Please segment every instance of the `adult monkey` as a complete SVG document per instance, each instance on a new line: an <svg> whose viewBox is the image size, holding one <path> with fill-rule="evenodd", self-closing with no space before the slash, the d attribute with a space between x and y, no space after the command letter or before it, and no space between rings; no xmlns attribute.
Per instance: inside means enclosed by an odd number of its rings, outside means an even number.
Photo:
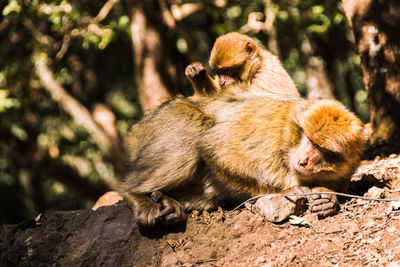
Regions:
<svg viewBox="0 0 400 267"><path fill-rule="evenodd" d="M209 64L213 71L216 73L214 81L207 72L205 67L200 63L196 62L189 65L185 70L185 74L191 83L194 89L194 96L210 96L229 85L238 84L238 83L252 85L251 88L262 88L268 92L291 96L300 96L294 82L283 67L279 59L270 52L259 47L253 39L246 35L233 32L221 36L216 40L210 55Z"/></svg>
<svg viewBox="0 0 400 267"><path fill-rule="evenodd" d="M158 108L144 117L138 124L134 125L127 140L127 149L129 153L129 162L125 180L121 185L120 192L131 205L139 225L148 227L158 224L179 223L185 219L185 212L195 209L206 210L244 200L248 197L264 193L312 190L317 193L329 190L346 191L352 174L359 163L366 138L361 121L340 103L332 100L319 100L311 101L289 96L285 97L267 92L262 89L249 86L238 85L226 88L213 97L187 98L178 98L165 102ZM337 200L335 195L320 195L319 199L314 199L313 210L323 217L335 213Z"/></svg>

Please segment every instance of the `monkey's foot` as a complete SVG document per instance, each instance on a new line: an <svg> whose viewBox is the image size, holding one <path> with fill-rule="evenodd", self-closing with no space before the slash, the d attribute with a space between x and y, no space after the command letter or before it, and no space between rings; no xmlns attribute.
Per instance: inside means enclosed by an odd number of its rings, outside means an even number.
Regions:
<svg viewBox="0 0 400 267"><path fill-rule="evenodd" d="M206 72L206 68L205 67L202 63L196 62L187 66L185 70L185 76L190 80L192 80L201 74L203 74Z"/></svg>
<svg viewBox="0 0 400 267"><path fill-rule="evenodd" d="M136 220L139 225L146 228L151 228L157 225L176 225L181 223L186 220L186 215L183 208L180 203L175 200L164 195L160 191L156 191L150 194L150 198L146 201L140 203L140 205L136 206L134 211Z"/></svg>
<svg viewBox="0 0 400 267"><path fill-rule="evenodd" d="M164 224L168 225L177 224L181 223L185 221L187 216L182 205L177 201L171 198L164 195L160 192L158 191L154 191L150 196L151 200L155 203L153 204L159 204L160 209L159 210L159 220Z"/></svg>

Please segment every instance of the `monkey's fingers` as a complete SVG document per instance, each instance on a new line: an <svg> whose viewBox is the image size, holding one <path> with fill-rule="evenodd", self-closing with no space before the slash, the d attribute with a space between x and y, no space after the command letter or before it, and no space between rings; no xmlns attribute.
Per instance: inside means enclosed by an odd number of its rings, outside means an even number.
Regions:
<svg viewBox="0 0 400 267"><path fill-rule="evenodd" d="M187 215L186 214L183 209L177 212L167 215L165 218L167 224L175 224L180 223L186 220Z"/></svg>
<svg viewBox="0 0 400 267"><path fill-rule="evenodd" d="M168 206L160 210L160 217L166 217L166 216L175 212L175 208L172 206Z"/></svg>
<svg viewBox="0 0 400 267"><path fill-rule="evenodd" d="M181 222L185 220L186 219L186 215L184 211L184 209L180 203L173 199L163 195L163 199L161 203L162 205L160 212L160 217L162 217L166 224L173 224Z"/></svg>
<svg viewBox="0 0 400 267"><path fill-rule="evenodd" d="M313 195L312 196L312 201L309 202L312 204L310 208L311 212L316 213L319 219L323 218L337 214L339 210L339 207L336 195L332 194L315 194ZM312 189L312 192L316 193L331 192L329 189L322 187L317 187Z"/></svg>
<svg viewBox="0 0 400 267"><path fill-rule="evenodd" d="M329 199L319 199L315 201L311 207L311 212L316 213L318 217L319 218L323 218L337 214L339 210L339 206L337 202L333 202Z"/></svg>
<svg viewBox="0 0 400 267"><path fill-rule="evenodd" d="M150 194L150 199L155 203L160 203L162 199L163 195L160 191L155 191Z"/></svg>
<svg viewBox="0 0 400 267"><path fill-rule="evenodd" d="M165 223L166 224L177 224L182 222L186 220L186 215L184 210L182 206L178 203L180 205L171 205L167 207L160 211L161 216L162 216Z"/></svg>
<svg viewBox="0 0 400 267"><path fill-rule="evenodd" d="M154 227L160 220L160 211L161 205L158 203L153 203L150 205L146 205L135 211L135 217L136 219L138 224L145 227Z"/></svg>
<svg viewBox="0 0 400 267"><path fill-rule="evenodd" d="M329 216L332 216L337 214L339 210L338 205L336 205L331 208L322 207L318 208L321 210L312 212L316 213L319 219L325 218Z"/></svg>
<svg viewBox="0 0 400 267"><path fill-rule="evenodd" d="M315 199L312 204L314 206L318 206L323 205L329 203L335 204L334 203L333 201L332 203L332 200L328 198L318 198L320 199Z"/></svg>
<svg viewBox="0 0 400 267"><path fill-rule="evenodd" d="M206 69L203 64L199 62L195 62L187 66L185 70L185 75L188 79L192 80L197 76L201 74L206 71Z"/></svg>
<svg viewBox="0 0 400 267"><path fill-rule="evenodd" d="M318 212L323 210L330 209L334 208L337 203L331 202L330 200L326 199L317 199L312 205L312 209L311 207L312 212Z"/></svg>
<svg viewBox="0 0 400 267"><path fill-rule="evenodd" d="M295 186L283 192L283 193L290 194L308 194L312 193L312 190L310 188L302 186ZM306 195L307 201L310 203L314 202L313 201L313 195ZM295 202L299 197L297 196L293 196L295 197L288 197L291 201Z"/></svg>

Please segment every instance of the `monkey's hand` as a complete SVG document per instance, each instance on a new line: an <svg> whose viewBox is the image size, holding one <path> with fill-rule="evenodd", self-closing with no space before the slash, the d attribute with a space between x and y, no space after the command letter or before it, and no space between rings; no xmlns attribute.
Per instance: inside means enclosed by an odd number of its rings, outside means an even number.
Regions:
<svg viewBox="0 0 400 267"><path fill-rule="evenodd" d="M318 218L323 218L337 214L339 210L339 206L337 198L337 196L333 194L315 194L311 195L311 201L309 196L308 200L311 205L310 210L318 215ZM322 187L316 187L311 189L312 193L328 192L332 192L332 191L326 188Z"/></svg>
<svg viewBox="0 0 400 267"><path fill-rule="evenodd" d="M295 187L284 193L305 194L310 194L306 196L310 207L310 211L317 214L318 218L323 218L337 214L339 210L339 207L336 195L332 194L311 194L312 193L332 192L328 189L323 187L316 187L311 189L307 187Z"/></svg>
<svg viewBox="0 0 400 267"><path fill-rule="evenodd" d="M210 76L207 71L205 67L202 63L196 62L187 66L185 70L185 76L188 78L192 85L194 90L194 95L198 97L199 96L208 96L212 95L216 92L219 91L219 87L215 82Z"/></svg>
<svg viewBox="0 0 400 267"><path fill-rule="evenodd" d="M157 220L166 225L170 225L182 223L186 220L186 214L183 207L180 203L173 199L164 195L160 191L155 191L149 196L155 205L158 205L159 209L158 216Z"/></svg>
<svg viewBox="0 0 400 267"><path fill-rule="evenodd" d="M205 75L207 71L206 70L205 66L202 63L198 62L194 62L186 67L185 72L185 76L191 81L193 81L197 76L201 75Z"/></svg>

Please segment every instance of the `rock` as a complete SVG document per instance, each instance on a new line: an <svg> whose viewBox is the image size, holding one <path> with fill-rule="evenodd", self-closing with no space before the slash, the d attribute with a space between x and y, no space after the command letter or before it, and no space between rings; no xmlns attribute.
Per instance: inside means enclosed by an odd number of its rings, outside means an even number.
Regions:
<svg viewBox="0 0 400 267"><path fill-rule="evenodd" d="M372 186L364 196L370 198L376 198L378 199L385 198L385 190L381 188L375 187L377 186Z"/></svg>
<svg viewBox="0 0 400 267"><path fill-rule="evenodd" d="M32 220L16 225L0 225L1 238L0 255L0 266L43 266L47 265L62 266L99 266L103 265L110 266L141 266L152 265L160 260L157 251L166 246L166 241L148 238L142 235L137 227L130 209L123 201L115 205L100 208L95 211L91 210L73 211L51 211L43 214L38 222Z"/></svg>
<svg viewBox="0 0 400 267"><path fill-rule="evenodd" d="M97 200L95 204L92 208L92 210L95 210L99 208L100 207L106 206L110 206L115 204L124 198L121 197L118 192L114 191L109 191L103 195Z"/></svg>
<svg viewBox="0 0 400 267"><path fill-rule="evenodd" d="M300 215L306 211L307 207L306 203L307 201L306 197L299 196L297 197L287 197L278 194L274 195L269 195L259 198L254 205L256 212L265 217L267 221L277 223L281 222L288 219L290 215Z"/></svg>

